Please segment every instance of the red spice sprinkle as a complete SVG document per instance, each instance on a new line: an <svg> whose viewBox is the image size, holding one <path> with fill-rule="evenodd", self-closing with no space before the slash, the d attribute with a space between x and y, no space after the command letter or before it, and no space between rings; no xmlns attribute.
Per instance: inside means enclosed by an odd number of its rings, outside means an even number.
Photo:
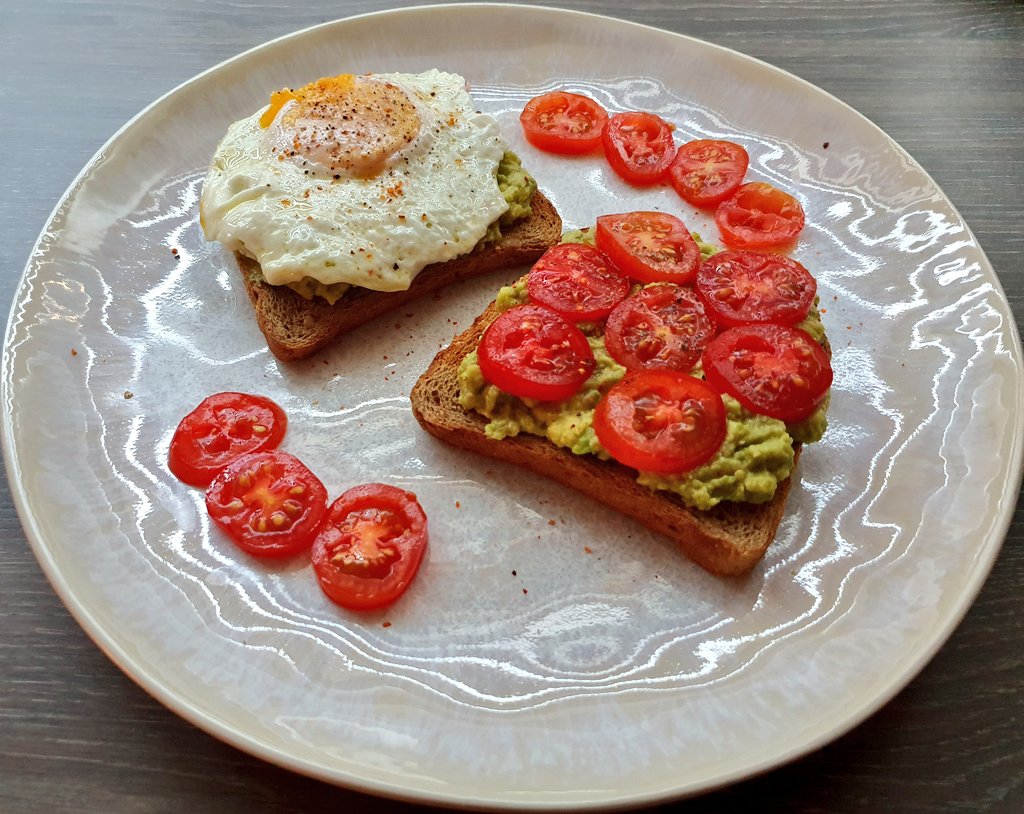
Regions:
<svg viewBox="0 0 1024 814"><path fill-rule="evenodd" d="M389 621L385 621L382 623L382 627L387 628L391 626L393 624Z"/></svg>
<svg viewBox="0 0 1024 814"><path fill-rule="evenodd" d="M548 521L548 525L550 526L554 526L556 525L556 521L553 519L552 519Z"/></svg>
<svg viewBox="0 0 1024 814"><path fill-rule="evenodd" d="M584 552L587 554L591 554L593 553L592 549L588 546L584 546Z"/></svg>
<svg viewBox="0 0 1024 814"><path fill-rule="evenodd" d="M70 352L72 356L77 356L78 354L77 350L75 348L71 348L71 350Z"/></svg>
<svg viewBox="0 0 1024 814"><path fill-rule="evenodd" d="M827 141L823 143L823 149L828 149L830 143Z"/></svg>
<svg viewBox="0 0 1024 814"><path fill-rule="evenodd" d="M461 508L461 504L460 501L455 501L455 508L457 509Z"/></svg>
<svg viewBox="0 0 1024 814"><path fill-rule="evenodd" d="M525 588L523 588L522 591L524 595L528 594L528 590Z"/></svg>

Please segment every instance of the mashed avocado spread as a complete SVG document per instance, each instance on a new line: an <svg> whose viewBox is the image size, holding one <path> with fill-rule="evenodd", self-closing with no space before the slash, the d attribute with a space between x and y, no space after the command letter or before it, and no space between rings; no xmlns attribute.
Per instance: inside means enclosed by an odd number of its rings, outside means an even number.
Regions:
<svg viewBox="0 0 1024 814"><path fill-rule="evenodd" d="M722 395L727 415L727 436L715 457L700 467L675 476L640 472L637 481L647 487L676 493L688 506L707 510L722 501L765 502L774 496L778 483L790 475L794 462L794 444L818 441L825 431L828 397L808 419L793 425L745 410L733 397ZM625 375L625 369L609 355L597 326L581 325L594 353L596 365L591 376L571 399L563 402L542 402L514 397L483 380L475 350L466 356L459 369L460 403L464 409L477 411L489 419L484 431L489 438L500 439L524 432L540 436L577 454L594 454L603 459L611 458L599 442L592 427L594 409L604 394ZM524 279L500 290L495 304L502 312L528 300ZM815 303L806 319L798 325L818 341L823 341L824 329ZM584 229L563 235L563 242L590 242L592 233ZM696 237L705 257L717 250Z"/></svg>
<svg viewBox="0 0 1024 814"><path fill-rule="evenodd" d="M510 151L506 151L499 162L496 172L496 178L499 188L509 207L501 217L489 226L482 242L495 242L501 238L501 229L531 214L530 202L537 188L536 180L522 167L519 157ZM287 284L305 299L310 300L315 296L319 296L333 305L351 286L347 283L325 284L311 277ZM253 273L261 277L257 269Z"/></svg>

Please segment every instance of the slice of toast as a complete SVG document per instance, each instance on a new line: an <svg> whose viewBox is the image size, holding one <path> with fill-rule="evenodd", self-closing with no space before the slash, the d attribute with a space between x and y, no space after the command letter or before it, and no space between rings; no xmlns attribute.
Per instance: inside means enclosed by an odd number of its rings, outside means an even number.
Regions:
<svg viewBox="0 0 1024 814"><path fill-rule="evenodd" d="M439 439L474 452L517 464L579 491L608 506L639 521L648 528L675 540L687 556L711 573L722 576L735 576L749 572L765 553L781 521L792 479L781 481L772 500L761 504L722 502L707 512L689 508L672 493L652 490L635 482L636 473L627 467L589 455L577 455L541 437L525 434L493 441L483 433L488 419L459 405L458 369L465 355L476 348L486 327L501 313L493 303L446 348L439 352L425 373L417 381L411 393L412 410L423 428Z"/></svg>
<svg viewBox="0 0 1024 814"><path fill-rule="evenodd" d="M562 226L561 219L551 202L538 191L531 200L531 215L504 228L500 241L479 245L470 252L453 260L427 266L415 278L408 290L395 292L380 292L353 286L333 306L319 297L307 300L286 286L272 286L262 280L257 262L241 254L235 254L260 329L275 356L286 362L304 358L330 345L342 334L413 299L461 280L489 272L531 263L560 238Z"/></svg>

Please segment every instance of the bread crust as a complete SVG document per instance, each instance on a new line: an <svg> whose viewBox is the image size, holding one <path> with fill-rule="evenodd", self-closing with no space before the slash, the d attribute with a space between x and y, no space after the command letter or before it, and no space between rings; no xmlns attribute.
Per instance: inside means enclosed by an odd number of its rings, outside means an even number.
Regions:
<svg viewBox="0 0 1024 814"><path fill-rule="evenodd" d="M490 457L516 464L578 491L640 522L646 527L675 541L685 554L704 569L718 576L737 576L747 573L759 562L775 536L791 486L791 477L780 483L772 500L759 504L724 502L707 511L688 508L676 495L642 486L636 480L634 471L615 462L604 461L592 455L577 455L540 437L525 433L495 441L484 434L487 418L465 410L459 404L458 369L464 357L477 346L485 328L501 313L493 301L468 329L456 336L452 343L437 354L425 373L417 381L410 395L413 412L421 426L432 435L448 443Z"/></svg>
<svg viewBox="0 0 1024 814"><path fill-rule="evenodd" d="M261 277L257 262L239 253L235 255L249 299L254 309L258 325L274 355L282 361L289 362L307 357L331 345L343 334L418 297L465 279L500 269L531 263L561 238L562 222L552 203L538 190L531 200L531 214L504 230L500 241L477 246L470 252L453 260L428 266L419 273L406 291L380 292L354 286L333 305L318 297L307 300L288 287L268 285Z"/></svg>

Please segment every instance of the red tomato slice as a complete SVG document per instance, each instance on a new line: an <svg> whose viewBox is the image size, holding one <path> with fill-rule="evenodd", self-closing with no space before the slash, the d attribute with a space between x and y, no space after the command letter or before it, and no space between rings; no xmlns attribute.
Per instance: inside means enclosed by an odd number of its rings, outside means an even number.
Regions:
<svg viewBox="0 0 1024 814"><path fill-rule="evenodd" d="M535 264L528 275L527 290L531 300L548 307L574 322L603 319L629 292L631 282L613 267L603 253L590 245L566 243L551 247Z"/></svg>
<svg viewBox="0 0 1024 814"><path fill-rule="evenodd" d="M597 246L624 275L643 282L661 282L688 283L694 280L700 260L700 250L684 222L673 215L654 211L639 211L613 215L602 215L597 218L595 237Z"/></svg>
<svg viewBox="0 0 1024 814"><path fill-rule="evenodd" d="M320 480L296 457L279 450L242 455L234 460L210 483L206 493L207 510L213 519L242 549L255 556L268 557L288 556L303 551L310 546L326 511L327 492Z"/></svg>
<svg viewBox="0 0 1024 814"><path fill-rule="evenodd" d="M740 186L732 197L720 204L714 216L725 245L734 248L774 248L787 245L795 240L805 223L805 215L800 203L792 196L767 183L761 182L750 182Z"/></svg>
<svg viewBox="0 0 1024 814"><path fill-rule="evenodd" d="M172 438L169 451L169 469L182 481L193 486L207 486L231 460L243 454L276 448L285 434L287 421L284 411L276 404L265 397L235 392L225 392L209 396L181 420Z"/></svg>
<svg viewBox="0 0 1024 814"><path fill-rule="evenodd" d="M702 362L707 381L714 387L733 396L749 410L790 423L798 422L810 416L825 396L832 382L833 374L828 355L810 335L798 328L767 324L731 328L716 337L705 349Z"/></svg>
<svg viewBox="0 0 1024 814"><path fill-rule="evenodd" d="M322 590L335 603L351 610L368 610L387 606L399 598L416 575L427 545L427 518L414 494L386 484L373 483L354 487L343 494L330 506L325 523L314 541L311 554L313 567Z"/></svg>
<svg viewBox="0 0 1024 814"><path fill-rule="evenodd" d="M514 396L542 401L560 401L570 398L578 391L594 369L595 363L588 340L577 327L551 309L541 305L525 304L510 309L499 316L485 331L478 349L478 360L484 379Z"/></svg>
<svg viewBox="0 0 1024 814"><path fill-rule="evenodd" d="M629 370L648 368L669 368L688 373L697 362L705 346L716 333L715 325L705 312L705 308L692 289L672 284L661 284L644 288L621 302L609 315L605 329L605 343L610 355Z"/></svg>
<svg viewBox="0 0 1024 814"><path fill-rule="evenodd" d="M639 470L667 474L690 470L710 460L719 449L726 434L726 413L721 397L707 383L690 375L668 370L646 370L630 374L611 388L595 409L593 428L601 444L616 461Z"/></svg>
<svg viewBox="0 0 1024 814"><path fill-rule="evenodd" d="M714 206L734 194L741 184L749 164L749 156L743 147L732 142L716 140L696 140L681 145L669 170L669 176L672 186L683 199L695 206L703 208Z"/></svg>
<svg viewBox="0 0 1024 814"><path fill-rule="evenodd" d="M744 250L727 250L715 254L703 261L699 268L695 284L696 291L720 325L726 327L758 323L795 324L806 318L816 293L816 281L803 265L787 257Z"/></svg>
<svg viewBox="0 0 1024 814"><path fill-rule="evenodd" d="M650 185L662 181L675 156L675 148L671 125L655 114L642 112L628 112L612 115L605 126L602 135L602 141L607 161L614 171L627 182L636 185Z"/></svg>
<svg viewBox="0 0 1024 814"><path fill-rule="evenodd" d="M601 141L601 135L609 116L602 106L590 98L577 94L559 91L544 94L531 99L526 105L520 117L525 136L530 143L539 149L555 153L578 154L589 152L597 148Z"/></svg>

